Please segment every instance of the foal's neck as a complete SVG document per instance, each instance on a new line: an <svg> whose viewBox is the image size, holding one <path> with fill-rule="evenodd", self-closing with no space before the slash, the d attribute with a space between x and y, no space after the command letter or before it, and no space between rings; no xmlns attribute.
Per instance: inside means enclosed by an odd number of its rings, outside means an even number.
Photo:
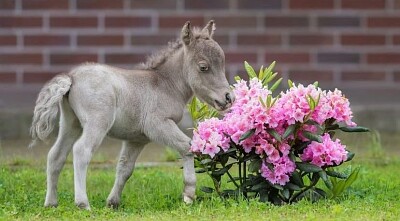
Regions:
<svg viewBox="0 0 400 221"><path fill-rule="evenodd" d="M190 87L189 82L188 75L184 69L184 65L185 55L183 47L176 51L167 58L164 63L160 65L157 69L157 73L162 76L163 81L168 88L169 92L181 98L184 103L187 103L193 95L192 89Z"/></svg>

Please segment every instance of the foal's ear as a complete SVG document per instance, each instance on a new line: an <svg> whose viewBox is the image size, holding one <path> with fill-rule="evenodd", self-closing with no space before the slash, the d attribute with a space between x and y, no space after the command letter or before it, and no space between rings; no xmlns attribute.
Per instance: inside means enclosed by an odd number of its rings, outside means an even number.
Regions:
<svg viewBox="0 0 400 221"><path fill-rule="evenodd" d="M202 32L203 32L207 33L210 37L211 39L214 33L214 31L216 28L214 20L210 20L207 24L203 29Z"/></svg>
<svg viewBox="0 0 400 221"><path fill-rule="evenodd" d="M181 36L182 40L183 41L185 45L189 45L193 36L191 29L191 25L190 21L187 21L183 27L181 32Z"/></svg>

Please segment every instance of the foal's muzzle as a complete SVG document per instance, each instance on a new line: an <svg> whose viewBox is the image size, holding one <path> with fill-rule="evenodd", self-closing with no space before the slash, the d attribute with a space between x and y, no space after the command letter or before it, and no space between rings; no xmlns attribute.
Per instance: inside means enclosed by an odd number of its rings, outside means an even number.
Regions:
<svg viewBox="0 0 400 221"><path fill-rule="evenodd" d="M233 93L229 92L225 94L225 100L223 101L214 100L215 104L215 108L219 111L223 111L231 107L235 99L235 97Z"/></svg>

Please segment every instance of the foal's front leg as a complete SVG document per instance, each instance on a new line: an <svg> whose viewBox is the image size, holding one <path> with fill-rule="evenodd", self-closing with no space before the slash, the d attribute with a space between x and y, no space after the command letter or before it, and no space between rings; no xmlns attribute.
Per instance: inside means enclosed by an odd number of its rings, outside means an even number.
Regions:
<svg viewBox="0 0 400 221"><path fill-rule="evenodd" d="M153 141L157 141L171 147L175 148L179 152L183 159L183 167L184 185L183 198L184 202L189 204L193 202L195 198L196 183L196 179L194 165L194 155L190 151L190 143L191 139L182 132L176 124L175 122L169 119L154 121L145 132L148 137Z"/></svg>

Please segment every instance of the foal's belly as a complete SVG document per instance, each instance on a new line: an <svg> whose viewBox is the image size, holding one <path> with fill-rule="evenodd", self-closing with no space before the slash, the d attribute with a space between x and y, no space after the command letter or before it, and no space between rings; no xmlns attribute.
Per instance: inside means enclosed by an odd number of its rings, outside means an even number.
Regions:
<svg viewBox="0 0 400 221"><path fill-rule="evenodd" d="M107 135L113 138L115 138L125 140L133 140L138 141L142 140L144 141L148 141L147 137L143 134L138 125L133 122L129 122L129 119L125 118L120 120L117 118L114 123L110 130L108 131Z"/></svg>

